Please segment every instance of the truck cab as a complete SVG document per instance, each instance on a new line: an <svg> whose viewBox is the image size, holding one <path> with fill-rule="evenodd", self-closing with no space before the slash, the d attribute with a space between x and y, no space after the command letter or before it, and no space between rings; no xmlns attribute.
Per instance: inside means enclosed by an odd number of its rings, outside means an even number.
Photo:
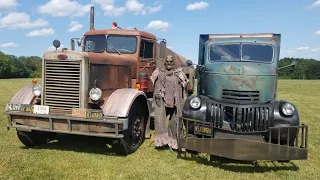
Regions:
<svg viewBox="0 0 320 180"><path fill-rule="evenodd" d="M300 129L305 137L306 125L300 126L300 120L297 107L291 102L287 100L277 100L278 66L280 50L281 35L272 33L256 33L254 34L201 34L199 40L199 55L197 67L197 94L188 98L184 105L181 123L186 126L190 137L185 136L181 137L179 145L183 148L201 152L206 152L212 155L216 155L239 160L275 160L307 159L307 154L306 145L303 138L301 148L294 149L297 145L298 133ZM282 154L282 152L296 150L300 152L296 154ZM277 148L283 148L279 153L275 152ZM188 65L192 65L192 61L188 61ZM246 152L242 151L245 146ZM185 132L180 132L181 136ZM205 137L205 141L201 140ZM293 149L285 149L289 147Z"/></svg>

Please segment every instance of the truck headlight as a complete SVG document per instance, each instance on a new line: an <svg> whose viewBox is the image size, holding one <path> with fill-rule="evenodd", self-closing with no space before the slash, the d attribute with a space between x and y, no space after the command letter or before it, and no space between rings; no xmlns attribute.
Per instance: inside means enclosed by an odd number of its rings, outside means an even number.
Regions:
<svg viewBox="0 0 320 180"><path fill-rule="evenodd" d="M97 88L92 88L89 93L90 98L94 101L96 101L100 99L102 94L102 93L101 89Z"/></svg>
<svg viewBox="0 0 320 180"><path fill-rule="evenodd" d="M33 94L36 96L40 96L41 94L41 86L39 84L35 84L32 89Z"/></svg>
<svg viewBox="0 0 320 180"><path fill-rule="evenodd" d="M194 97L192 100L191 98L190 105L193 109L196 109L200 107L201 105L201 101L199 97Z"/></svg>
<svg viewBox="0 0 320 180"><path fill-rule="evenodd" d="M295 109L293 105L289 103L285 103L282 105L282 109L281 109L284 115L289 116L293 115L295 111Z"/></svg>

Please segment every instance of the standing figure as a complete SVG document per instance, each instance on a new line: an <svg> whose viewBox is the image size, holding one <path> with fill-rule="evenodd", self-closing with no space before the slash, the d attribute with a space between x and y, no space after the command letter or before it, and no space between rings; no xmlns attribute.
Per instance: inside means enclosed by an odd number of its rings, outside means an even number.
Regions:
<svg viewBox="0 0 320 180"><path fill-rule="evenodd" d="M155 139L154 141L156 146L159 147L166 145L173 149L178 149L177 140L178 123L178 119L182 114L182 110L183 104L187 96L187 92L186 88L189 81L186 76L183 72L181 68L175 69L175 61L174 56L168 55L165 60L165 68L157 69L152 73L151 79L154 85L154 90L155 118ZM169 121L167 127L166 121L169 114Z"/></svg>

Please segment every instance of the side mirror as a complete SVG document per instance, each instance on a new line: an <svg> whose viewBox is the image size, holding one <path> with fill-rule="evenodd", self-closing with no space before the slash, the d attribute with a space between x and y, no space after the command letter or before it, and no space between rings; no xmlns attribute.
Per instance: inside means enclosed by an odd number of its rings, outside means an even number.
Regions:
<svg viewBox="0 0 320 180"><path fill-rule="evenodd" d="M78 46L81 46L82 44L82 38L79 38L77 41Z"/></svg>
<svg viewBox="0 0 320 180"><path fill-rule="evenodd" d="M296 59L295 61L294 59L291 63L291 64L281 67L278 68L278 70L284 68L296 65L297 63Z"/></svg>
<svg viewBox="0 0 320 180"><path fill-rule="evenodd" d="M187 66L192 66L193 64L194 63L190 60L187 60L186 63Z"/></svg>

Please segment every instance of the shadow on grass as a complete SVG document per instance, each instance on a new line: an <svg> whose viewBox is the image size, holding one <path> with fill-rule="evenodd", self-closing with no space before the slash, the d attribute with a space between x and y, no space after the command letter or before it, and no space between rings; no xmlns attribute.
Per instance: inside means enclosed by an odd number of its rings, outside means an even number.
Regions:
<svg viewBox="0 0 320 180"><path fill-rule="evenodd" d="M29 148L24 146L20 148L27 149L47 149L67 151L81 152L93 154L97 154L113 156L122 156L117 154L116 153L116 149L106 145L112 142L110 142L106 141L106 138L96 137L83 136L73 135L58 135L55 140L45 144L35 147Z"/></svg>
<svg viewBox="0 0 320 180"><path fill-rule="evenodd" d="M195 161L200 164L211 166L223 169L227 171L246 173L262 173L272 171L276 172L277 171L298 171L300 167L296 166L293 162L284 163L269 161L256 162L254 161L242 161L229 159L221 157L217 157L213 156L210 160L206 155L205 157L201 156L192 156L188 157L187 155L178 155L177 157L184 160Z"/></svg>

